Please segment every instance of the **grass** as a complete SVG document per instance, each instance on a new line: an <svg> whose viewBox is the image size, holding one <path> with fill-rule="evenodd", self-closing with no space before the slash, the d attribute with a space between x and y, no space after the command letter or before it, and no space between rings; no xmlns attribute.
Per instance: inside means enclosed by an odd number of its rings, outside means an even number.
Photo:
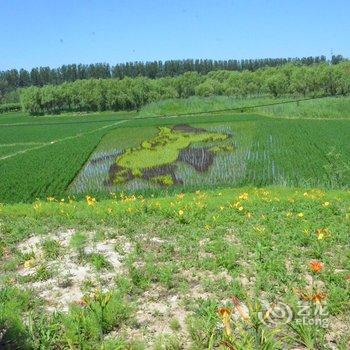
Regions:
<svg viewBox="0 0 350 350"><path fill-rule="evenodd" d="M151 117L155 115L163 116L168 116L186 113L208 112L216 110L235 108L241 108L241 107L272 103L279 101L291 99L290 98L282 99L275 99L267 97L240 98L223 96L215 96L213 97L192 97L185 99L172 99L151 103L142 108L138 115L140 117Z"/></svg>
<svg viewBox="0 0 350 350"><path fill-rule="evenodd" d="M334 97L332 98L327 98L288 104L264 107L255 109L257 112L276 117L295 118L318 119L350 119L350 97Z"/></svg>
<svg viewBox="0 0 350 350"><path fill-rule="evenodd" d="M51 239L48 239L43 242L42 247L44 254L45 258L49 259L53 259L57 258L60 254L61 245L60 245L59 241Z"/></svg>
<svg viewBox="0 0 350 350"><path fill-rule="evenodd" d="M313 349L329 349L332 344L341 349L347 349L349 338L345 328L350 326L349 308L350 304L349 283L350 263L348 235L350 219L350 194L346 191L334 191L272 188L252 188L226 189L179 194L161 198L145 198L125 195L118 199L82 202L57 202L39 201L33 204L3 205L0 210L1 237L0 264L15 266L0 273L0 312L1 346L39 348L95 348L148 349L175 348L208 349L233 347L239 349L291 349L303 346ZM267 310L263 302L284 302L295 315L293 323L273 325L273 318L263 324L258 313L265 315ZM314 316L309 314L303 323L296 323L301 302L312 308L322 306L326 323L313 325ZM62 283L68 271L68 265L71 269L68 283ZM83 258L74 260L80 251ZM18 264L19 251L23 257ZM248 312L249 320L242 317Z"/></svg>
<svg viewBox="0 0 350 350"><path fill-rule="evenodd" d="M293 101L293 97L278 98L262 97L257 97L239 98L223 96L214 96L205 98L197 97L193 97L186 99L173 99L152 103L142 108L138 115L141 117L150 117L156 115L172 115L185 113L208 112L216 110L235 108L242 109L247 112L256 112L275 117L300 118L350 118L350 97L332 97L284 104L262 107L251 107L254 106L269 104L275 104L282 101Z"/></svg>
<svg viewBox="0 0 350 350"><path fill-rule="evenodd" d="M73 249L77 251L80 259L83 259L84 255L84 250L87 244L87 236L80 232L76 232L70 239L70 245Z"/></svg>
<svg viewBox="0 0 350 350"><path fill-rule="evenodd" d="M101 270L110 268L110 265L108 261L105 257L104 255L97 253L91 253L87 258L87 259L93 266L97 271L101 271Z"/></svg>

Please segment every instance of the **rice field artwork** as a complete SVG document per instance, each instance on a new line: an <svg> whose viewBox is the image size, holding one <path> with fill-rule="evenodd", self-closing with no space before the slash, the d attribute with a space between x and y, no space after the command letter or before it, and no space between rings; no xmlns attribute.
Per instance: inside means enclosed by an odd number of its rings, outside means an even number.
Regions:
<svg viewBox="0 0 350 350"><path fill-rule="evenodd" d="M234 151L233 135L229 127L219 127L208 129L193 127L186 124L182 124L171 127L159 127L157 133L153 138L142 141L139 147L97 152L93 154L70 186L70 192L74 193L125 190L134 190L165 187L188 184L190 179L189 172L203 177L213 165L216 157L226 154L226 157Z"/></svg>

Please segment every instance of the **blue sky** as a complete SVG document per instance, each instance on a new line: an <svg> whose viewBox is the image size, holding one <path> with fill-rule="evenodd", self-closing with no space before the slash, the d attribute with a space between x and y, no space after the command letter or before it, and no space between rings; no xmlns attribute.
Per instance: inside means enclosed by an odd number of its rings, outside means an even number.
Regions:
<svg viewBox="0 0 350 350"><path fill-rule="evenodd" d="M158 60L192 58L207 58L220 59L235 58L290 57L316 55L325 55L329 57L332 51L350 57L350 0L335 0L331 1L319 0L194 0L114 0L0 0L0 31L1 35L0 70L12 68L29 68L37 66L48 66L55 67L69 63L86 63L107 62L113 64L128 61L143 60Z"/></svg>

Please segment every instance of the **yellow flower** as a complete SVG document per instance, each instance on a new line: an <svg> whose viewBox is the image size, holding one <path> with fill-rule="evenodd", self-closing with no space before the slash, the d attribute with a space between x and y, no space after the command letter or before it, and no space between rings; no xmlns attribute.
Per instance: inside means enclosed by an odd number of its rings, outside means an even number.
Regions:
<svg viewBox="0 0 350 350"><path fill-rule="evenodd" d="M224 206L220 206L220 209L221 211L224 210Z"/></svg>
<svg viewBox="0 0 350 350"><path fill-rule="evenodd" d="M199 201L194 203L196 204L196 206L202 209L203 208L206 206L201 202Z"/></svg>
<svg viewBox="0 0 350 350"><path fill-rule="evenodd" d="M112 213L112 208L109 208L107 209L108 213Z"/></svg>
<svg viewBox="0 0 350 350"><path fill-rule="evenodd" d="M56 201L55 200L55 198L53 197L47 197L47 201L50 202Z"/></svg>
<svg viewBox="0 0 350 350"><path fill-rule="evenodd" d="M262 233L266 232L265 231L265 227L257 225L258 226L254 226L254 228L257 232Z"/></svg>
<svg viewBox="0 0 350 350"><path fill-rule="evenodd" d="M249 193L244 193L240 195L239 198L239 199L243 200L247 200L249 195L247 194Z"/></svg>
<svg viewBox="0 0 350 350"><path fill-rule="evenodd" d="M24 268L28 269L33 267L35 264L35 260L33 259L31 259L24 262Z"/></svg>
<svg viewBox="0 0 350 350"><path fill-rule="evenodd" d="M134 210L133 209L132 207L128 207L127 211L130 213Z"/></svg>
<svg viewBox="0 0 350 350"><path fill-rule="evenodd" d="M136 196L134 195L132 195L129 197L123 194L120 195L122 202L132 202L137 200Z"/></svg>
<svg viewBox="0 0 350 350"><path fill-rule="evenodd" d="M184 211L180 209L178 212L179 217L180 216L183 216L184 212Z"/></svg>
<svg viewBox="0 0 350 350"><path fill-rule="evenodd" d="M94 206L96 204L96 200L95 198L90 196L86 196L86 201L89 206Z"/></svg>
<svg viewBox="0 0 350 350"><path fill-rule="evenodd" d="M36 210L40 209L41 205L41 203L35 203L33 206L34 210Z"/></svg>
<svg viewBox="0 0 350 350"><path fill-rule="evenodd" d="M331 203L327 201L323 203L324 208L325 207L328 207L330 204Z"/></svg>
<svg viewBox="0 0 350 350"><path fill-rule="evenodd" d="M297 214L299 218L305 217L303 216L305 215L301 212Z"/></svg>
<svg viewBox="0 0 350 350"><path fill-rule="evenodd" d="M211 228L211 226L207 224L206 223L205 228L206 230L210 230Z"/></svg>
<svg viewBox="0 0 350 350"><path fill-rule="evenodd" d="M250 212L249 211L246 215L247 218L251 218L251 216L252 216Z"/></svg>
<svg viewBox="0 0 350 350"><path fill-rule="evenodd" d="M316 230L316 235L318 240L322 240L328 237L329 235L330 237L330 231L328 229L324 228L320 228Z"/></svg>
<svg viewBox="0 0 350 350"><path fill-rule="evenodd" d="M294 215L290 212L289 212L285 215L288 217L292 217Z"/></svg>
<svg viewBox="0 0 350 350"><path fill-rule="evenodd" d="M243 206L241 206L237 209L240 211L242 211L244 209Z"/></svg>
<svg viewBox="0 0 350 350"><path fill-rule="evenodd" d="M184 193L179 193L177 196L178 199L183 199L185 195Z"/></svg>

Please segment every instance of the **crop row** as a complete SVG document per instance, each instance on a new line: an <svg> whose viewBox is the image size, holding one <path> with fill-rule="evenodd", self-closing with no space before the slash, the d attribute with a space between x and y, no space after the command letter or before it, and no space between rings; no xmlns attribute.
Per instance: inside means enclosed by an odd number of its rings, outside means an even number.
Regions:
<svg viewBox="0 0 350 350"><path fill-rule="evenodd" d="M68 140L54 144L7 159L0 162L0 202L10 202L33 201L37 198L44 198L48 196L60 196L64 194L66 189L101 138L101 133L93 133L86 136Z"/></svg>
<svg viewBox="0 0 350 350"><path fill-rule="evenodd" d="M174 176L179 179L183 188L191 188L252 185L257 186L275 185L298 186L312 186L334 188L340 188L347 187L350 182L350 146L347 138L350 133L350 123L345 120L292 120L272 119L261 117L253 118L245 115L240 121L222 122L200 124L196 123L192 125L214 131L224 130L232 135L225 143L231 144L234 148L225 152L221 152L216 155L212 165L204 173L196 171L193 167L182 161L177 161ZM145 140L151 139L146 136L156 133L157 127L147 127L147 134L143 134L143 127L128 128L115 129L111 134L104 137L99 147L105 143L106 150L121 150L136 146ZM97 181L99 185L96 189L100 191L103 187L103 181L108 178L108 170L114 161L109 157L107 166L102 162L94 165L94 172L84 171L79 181L79 192L84 192L84 189L93 190L93 183ZM107 191L151 189L158 188L153 183L145 180L132 180L125 184L117 184L112 189L109 183ZM197 144L190 147L201 147L205 145ZM101 180L94 178L95 174ZM158 186L159 190L165 186Z"/></svg>
<svg viewBox="0 0 350 350"><path fill-rule="evenodd" d="M33 201L36 197L63 196L68 193L89 194L93 192L106 192L124 190L137 191L150 190L163 191L169 188L144 179L134 179L123 184L114 185L108 184L110 166L115 163L117 155L125 149L138 147L143 141L152 139L158 132L157 126L186 123L193 126L216 132L224 132L231 135L229 139L220 142L225 146L232 146L221 152L217 153L208 169L203 172L198 171L187 163L182 161L175 161L174 178L182 180L175 184L171 188L191 189L224 186L234 186L251 185L257 186L274 185L297 186L313 186L333 188L341 188L348 187L350 182L350 146L348 138L350 134L350 122L346 120L299 120L275 119L251 115L226 116L184 117L173 119L134 120L120 124L117 128L110 130L106 129L86 134L105 124L38 125L29 127L0 128L2 140L0 151L2 156L32 147L36 144L81 134L79 137L59 142L0 161L0 202ZM207 147L211 148L216 145L194 144L189 147ZM90 154L96 147L96 154Z"/></svg>

